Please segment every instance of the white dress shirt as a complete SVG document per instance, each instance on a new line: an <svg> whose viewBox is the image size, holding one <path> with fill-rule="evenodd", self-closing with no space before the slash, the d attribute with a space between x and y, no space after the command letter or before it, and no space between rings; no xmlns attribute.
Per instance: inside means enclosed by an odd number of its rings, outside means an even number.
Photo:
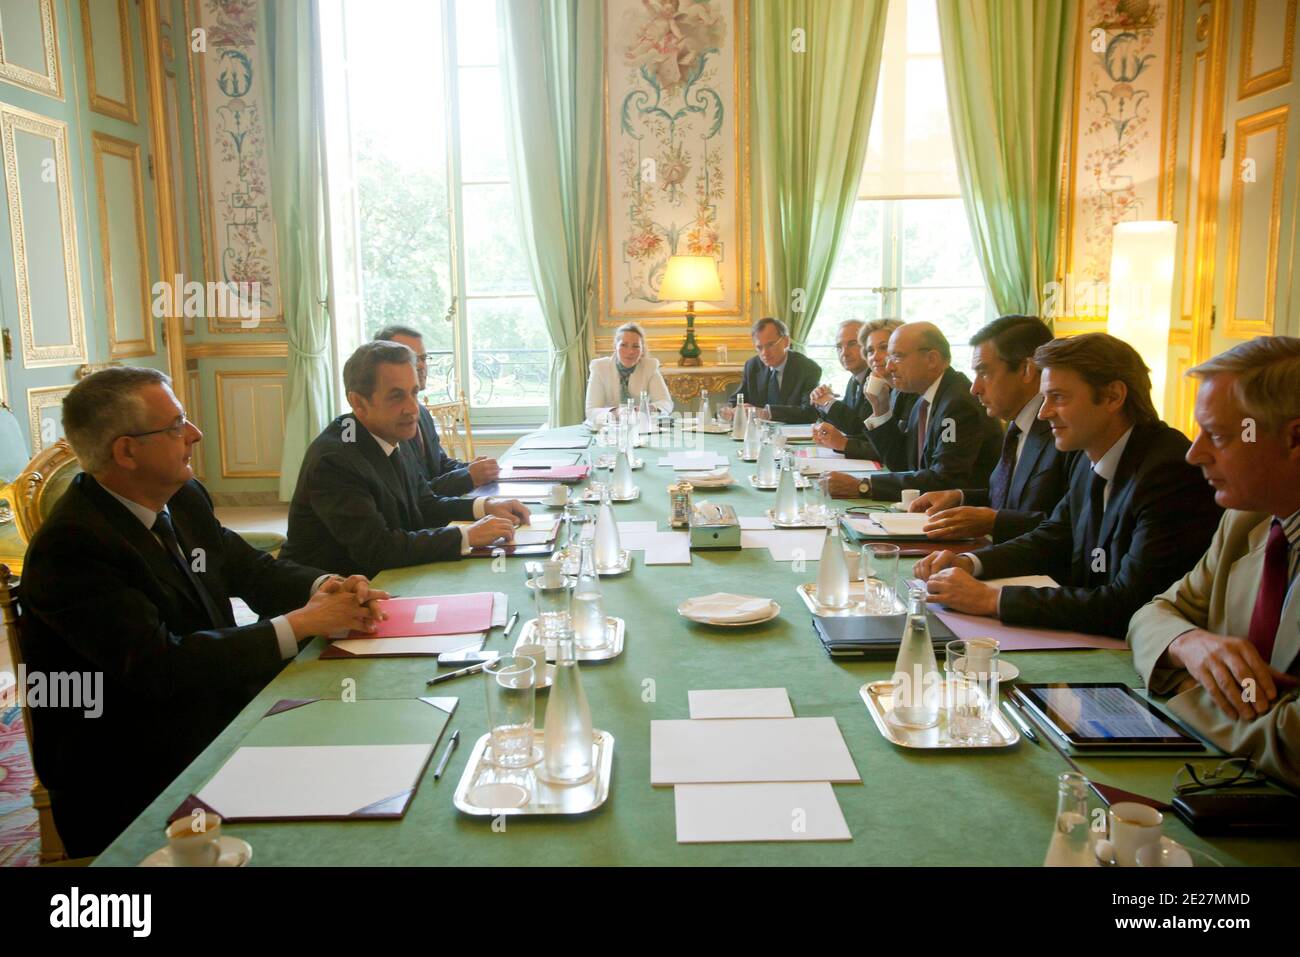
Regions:
<svg viewBox="0 0 1300 957"><path fill-rule="evenodd" d="M865 388L866 380L869 374L869 367L865 367L857 373L853 373L853 378L857 379L861 392L865 395ZM833 398L827 402L815 405L815 407L821 414L825 415L831 406L836 400Z"/></svg>
<svg viewBox="0 0 1300 957"><path fill-rule="evenodd" d="M298 645L291 626L284 615L274 617L270 621L275 631L277 642L282 658L287 660L296 656L298 652ZM153 531L153 526L159 514L149 507L130 500L109 489L104 489L126 507L144 526L166 551L167 547L159 535ZM328 573L317 578L311 587L310 594L314 594L325 581L333 576ZM163 512L170 516L170 510L164 505Z"/></svg>

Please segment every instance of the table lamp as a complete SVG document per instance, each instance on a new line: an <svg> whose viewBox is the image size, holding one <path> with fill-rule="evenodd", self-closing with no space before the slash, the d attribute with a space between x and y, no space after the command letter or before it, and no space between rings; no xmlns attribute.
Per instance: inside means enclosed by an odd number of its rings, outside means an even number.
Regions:
<svg viewBox="0 0 1300 957"><path fill-rule="evenodd" d="M1165 221L1129 221L1114 225L1107 320L1109 333L1134 347L1150 367L1153 401L1158 413L1164 417L1176 247L1177 224Z"/></svg>
<svg viewBox="0 0 1300 957"><path fill-rule="evenodd" d="M686 300L686 336L679 353L679 366L701 366L700 350L694 336L694 305L696 301L719 301L724 298L715 260L710 256L672 256L669 260L657 295L661 301Z"/></svg>

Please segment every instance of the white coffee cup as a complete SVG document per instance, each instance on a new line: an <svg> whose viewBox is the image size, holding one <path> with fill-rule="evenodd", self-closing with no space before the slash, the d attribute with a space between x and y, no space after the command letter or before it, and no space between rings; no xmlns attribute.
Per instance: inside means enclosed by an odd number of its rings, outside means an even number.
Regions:
<svg viewBox="0 0 1300 957"><path fill-rule="evenodd" d="M884 394L890 387L888 382L884 379L871 373L868 378L865 390L869 396L878 396Z"/></svg>
<svg viewBox="0 0 1300 957"><path fill-rule="evenodd" d="M569 491L567 486L558 483L551 488L549 500L549 504L560 506L566 505L569 498Z"/></svg>
<svg viewBox="0 0 1300 957"><path fill-rule="evenodd" d="M921 493L919 489L903 489L901 492L901 506L902 510L906 511L913 501L919 497Z"/></svg>
<svg viewBox="0 0 1300 957"><path fill-rule="evenodd" d="M1115 850L1116 859L1120 866L1132 867L1136 865L1136 855L1140 848L1160 841L1163 816L1161 812L1147 805L1134 802L1118 802L1111 805L1108 812L1109 830L1109 839Z"/></svg>
<svg viewBox="0 0 1300 957"><path fill-rule="evenodd" d="M204 813L198 816L187 816L172 822L166 829L172 860L175 866L186 867L215 866L220 856L221 817L213 813Z"/></svg>

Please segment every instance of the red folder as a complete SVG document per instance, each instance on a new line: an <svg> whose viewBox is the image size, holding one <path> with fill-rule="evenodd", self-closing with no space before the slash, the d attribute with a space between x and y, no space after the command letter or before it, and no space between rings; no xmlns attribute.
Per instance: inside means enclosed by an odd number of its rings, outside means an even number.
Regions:
<svg viewBox="0 0 1300 957"><path fill-rule="evenodd" d="M541 468L530 468L515 466L501 467L498 478L499 482L539 481L569 483L584 481L590 473L590 465L573 465Z"/></svg>
<svg viewBox="0 0 1300 957"><path fill-rule="evenodd" d="M348 638L392 638L485 632L491 628L494 598L492 591L459 595L429 596L394 598L382 602L382 609L389 617L379 623L375 633L352 631Z"/></svg>

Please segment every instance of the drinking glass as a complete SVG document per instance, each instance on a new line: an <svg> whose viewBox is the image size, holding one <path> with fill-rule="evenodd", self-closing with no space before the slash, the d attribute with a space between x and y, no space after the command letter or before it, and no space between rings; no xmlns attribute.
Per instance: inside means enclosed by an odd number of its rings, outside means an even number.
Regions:
<svg viewBox="0 0 1300 957"><path fill-rule="evenodd" d="M558 585L554 587L546 587L544 576L535 577L532 582L536 608L536 640L540 643L548 643L556 641L562 635L571 633L573 625L571 616L574 581L562 573Z"/></svg>
<svg viewBox="0 0 1300 957"><path fill-rule="evenodd" d="M829 473L811 476L805 499L804 516L805 523L811 525L824 525L830 512L831 500L828 488Z"/></svg>
<svg viewBox="0 0 1300 957"><path fill-rule="evenodd" d="M897 609L897 588L900 548L896 545L885 543L867 543L862 546L860 567L864 582L864 593L868 614L894 614Z"/></svg>
<svg viewBox="0 0 1300 957"><path fill-rule="evenodd" d="M998 703L999 674L998 663L999 648L995 640L984 638L950 641L946 645L946 700L949 736L955 742L975 745L988 743L992 736L992 722Z"/></svg>
<svg viewBox="0 0 1300 957"><path fill-rule="evenodd" d="M535 693L534 678L535 668L533 658L511 655L499 657L483 666L486 685L487 710L490 733L490 762L503 768L523 768L536 761L533 748Z"/></svg>

